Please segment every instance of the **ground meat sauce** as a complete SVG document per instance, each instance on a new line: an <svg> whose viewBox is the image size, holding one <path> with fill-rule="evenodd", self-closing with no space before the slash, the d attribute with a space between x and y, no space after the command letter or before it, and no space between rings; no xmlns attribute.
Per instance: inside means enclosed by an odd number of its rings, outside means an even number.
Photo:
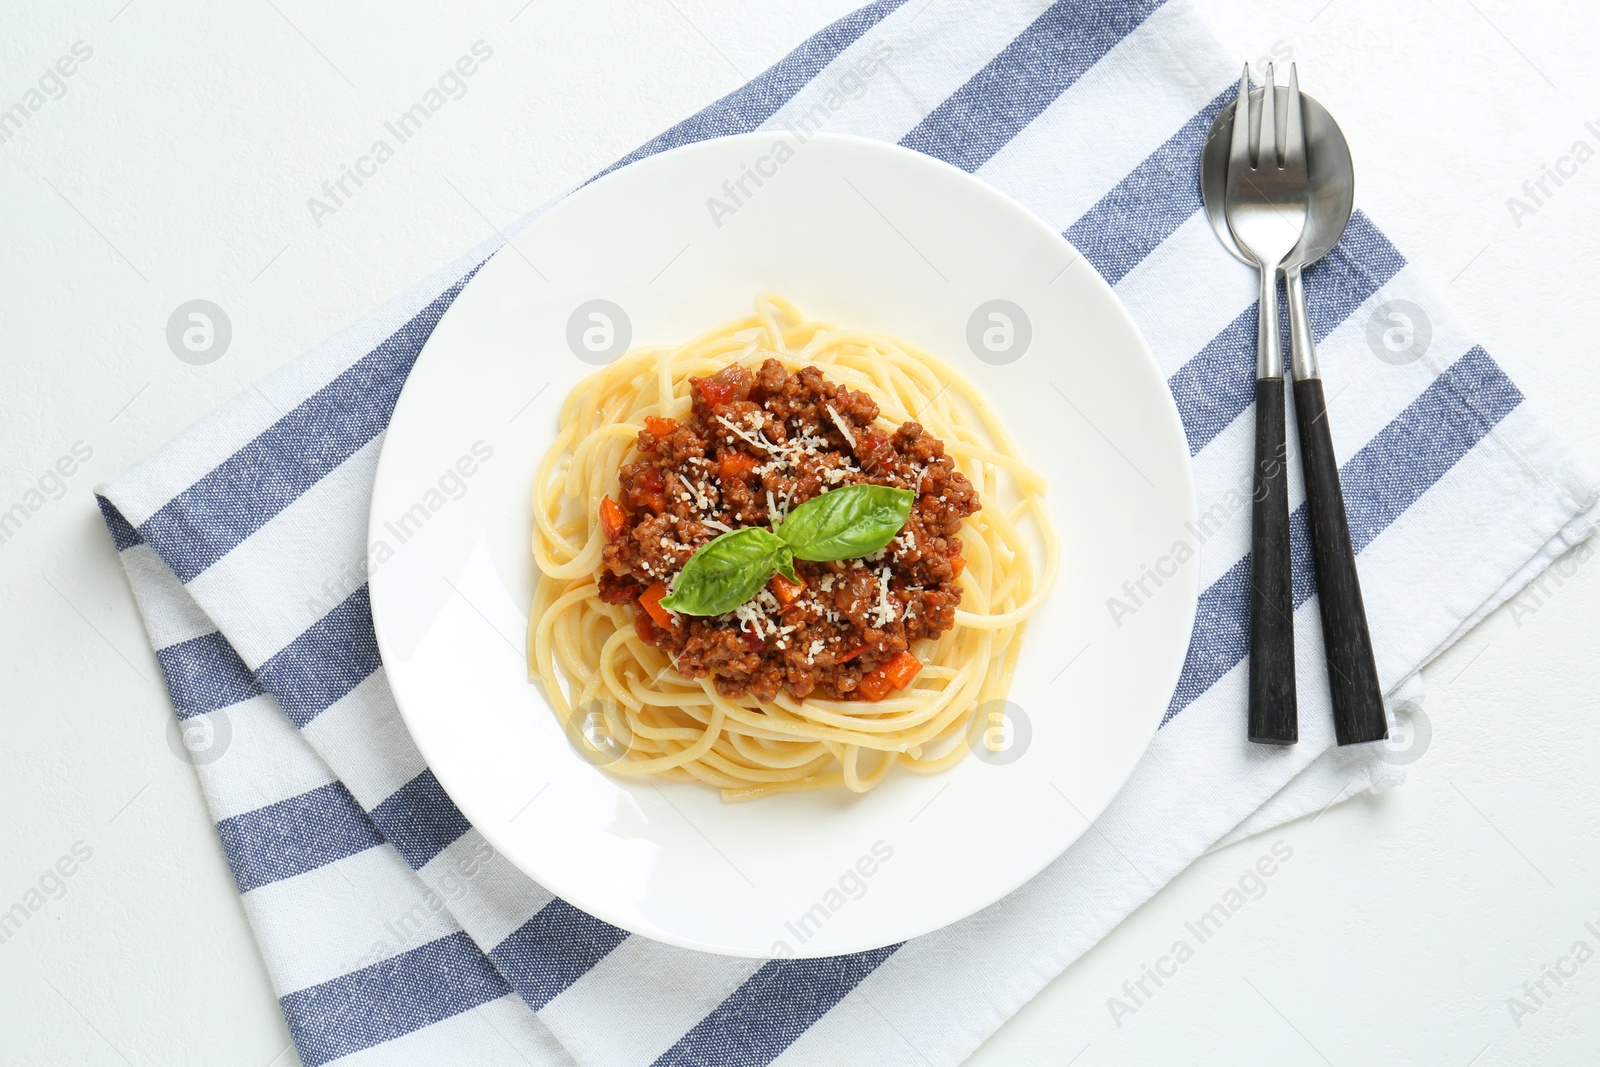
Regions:
<svg viewBox="0 0 1600 1067"><path fill-rule="evenodd" d="M875 699L900 686L918 666L907 651L910 641L937 636L952 626L961 591L956 580L964 563L957 534L961 520L979 509L978 495L935 437L908 421L889 435L874 427L879 408L868 394L839 387L810 366L793 375L771 358L755 373L733 364L709 378L691 379L693 408L686 422L651 417L637 439L641 458L620 468L620 501L604 500L600 516L607 539L598 593L608 604L635 601L635 626L642 640L668 653L685 677L711 677L722 695L771 701L785 688L797 698ZM795 560L800 589L778 576L751 601L726 615L705 618L669 613L657 603L693 552L729 528L773 525L795 507L830 489L865 482L914 490L918 495L905 527L885 549L867 558L823 563Z"/></svg>

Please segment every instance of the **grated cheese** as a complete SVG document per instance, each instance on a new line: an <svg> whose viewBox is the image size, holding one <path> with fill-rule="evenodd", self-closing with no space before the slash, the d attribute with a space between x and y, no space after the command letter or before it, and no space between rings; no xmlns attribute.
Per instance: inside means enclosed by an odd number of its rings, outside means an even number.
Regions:
<svg viewBox="0 0 1600 1067"><path fill-rule="evenodd" d="M828 412L832 420L853 450L856 448L856 441L846 424L830 403L824 407Z"/></svg>
<svg viewBox="0 0 1600 1067"><path fill-rule="evenodd" d="M879 579L878 599L872 610L873 621L876 626L881 627L893 622L897 616L896 608L891 600L889 591L890 575L889 568L885 566L879 569L878 575Z"/></svg>
<svg viewBox="0 0 1600 1067"><path fill-rule="evenodd" d="M734 609L733 613L740 621L740 630L751 633L758 639L764 639L764 632L762 628L763 615L758 606L753 602L748 602Z"/></svg>
<svg viewBox="0 0 1600 1067"><path fill-rule="evenodd" d="M693 500L695 506L703 512L709 512L714 505L706 487L697 482L686 481L685 484L690 493L682 498L686 501Z"/></svg>

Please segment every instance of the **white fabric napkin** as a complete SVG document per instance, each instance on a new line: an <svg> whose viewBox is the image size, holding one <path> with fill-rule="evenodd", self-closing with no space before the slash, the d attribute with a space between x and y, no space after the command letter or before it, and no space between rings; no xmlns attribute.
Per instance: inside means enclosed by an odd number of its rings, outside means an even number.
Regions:
<svg viewBox="0 0 1600 1067"><path fill-rule="evenodd" d="M554 898L498 857L437 786L399 721L375 647L364 585L365 528L375 462L395 396L435 322L497 241L486 244L246 392L97 492L192 749L208 803L300 1055L306 1063L647 1064L953 1064L1132 910L1207 849L1400 778L1405 756L1380 746L1334 749L1297 461L1293 460L1301 742L1287 750L1249 746L1243 728L1254 311L1252 274L1222 251L1201 216L1195 169L1204 132L1232 93L1238 70L1184 1L880 0L821 32L755 81L653 141L630 159L713 135L801 125L897 141L976 173L1056 226L1116 288L1163 366L1190 440L1202 518L1192 533L1205 589L1184 675L1151 750L1096 827L1031 883L977 916L896 947L820 961L751 961L694 953L631 937ZM1307 276L1352 530L1382 677L1393 702L1419 698L1418 669L1595 527L1598 483L1360 212L1340 247Z"/></svg>

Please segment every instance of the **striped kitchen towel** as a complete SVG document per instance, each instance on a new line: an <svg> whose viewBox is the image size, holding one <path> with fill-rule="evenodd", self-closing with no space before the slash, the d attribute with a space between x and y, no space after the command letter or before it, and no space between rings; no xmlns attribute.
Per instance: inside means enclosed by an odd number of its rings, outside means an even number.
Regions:
<svg viewBox="0 0 1600 1067"><path fill-rule="evenodd" d="M1335 750L1301 505L1295 525L1302 743L1284 751L1248 746L1243 731L1254 278L1219 247L1201 214L1195 170L1204 132L1231 96L1239 65L1210 36L1186 0L879 0L820 32L759 78L638 150L628 160L715 135L807 127L893 140L982 176L1064 233L1131 309L1165 373L1188 434L1201 512L1190 545L1202 562L1202 599L1183 676L1150 751L1095 829L1024 888L972 918L901 945L834 959L752 961L690 952L632 937L575 909L512 869L461 816L430 773L400 723L375 645L365 585L344 593L360 570L375 462L396 396L431 329L496 243L487 244L251 389L98 492L192 752L219 835L301 1058L306 1064L823 1064L941 1065L957 1063L1046 983L1206 849L1397 779L1406 756L1381 746ZM1337 414L1333 427L1382 677L1393 702L1415 694L1417 670L1595 526L1597 481L1428 290L1374 223L1358 213L1340 247L1308 274L1314 328Z"/></svg>

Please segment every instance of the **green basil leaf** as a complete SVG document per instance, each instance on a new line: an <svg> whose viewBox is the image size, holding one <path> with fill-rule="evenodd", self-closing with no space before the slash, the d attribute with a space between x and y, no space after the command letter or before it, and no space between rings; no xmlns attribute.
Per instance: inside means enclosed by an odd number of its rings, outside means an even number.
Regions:
<svg viewBox="0 0 1600 1067"><path fill-rule="evenodd" d="M799 579L795 570L793 552L786 543L780 550L775 565L777 571L790 581L798 583Z"/></svg>
<svg viewBox="0 0 1600 1067"><path fill-rule="evenodd" d="M897 535L909 516L916 494L909 490L870 484L857 484L826 492L795 508L777 530L778 535L792 550L796 558L814 561L828 561L865 556L878 551Z"/></svg>
<svg viewBox="0 0 1600 1067"><path fill-rule="evenodd" d="M760 527L747 527L721 534L694 553L679 574L672 593L659 602L667 609L691 616L716 616L732 610L752 598L768 580L784 548L783 542L771 531Z"/></svg>

